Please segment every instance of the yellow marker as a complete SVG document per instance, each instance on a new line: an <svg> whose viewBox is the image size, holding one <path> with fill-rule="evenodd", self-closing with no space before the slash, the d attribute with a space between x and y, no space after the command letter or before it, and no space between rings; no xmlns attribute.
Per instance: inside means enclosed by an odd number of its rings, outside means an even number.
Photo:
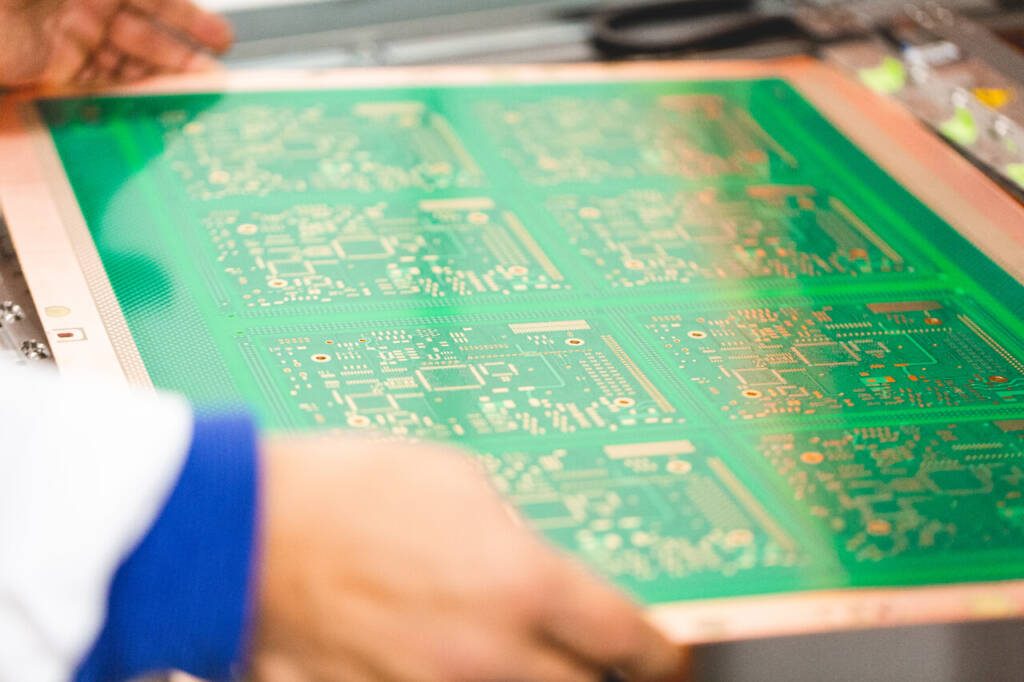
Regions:
<svg viewBox="0 0 1024 682"><path fill-rule="evenodd" d="M1013 94L1012 90L1003 88L975 88L973 92L975 96L979 101L988 106L995 109L1001 109L1011 102L1013 98Z"/></svg>

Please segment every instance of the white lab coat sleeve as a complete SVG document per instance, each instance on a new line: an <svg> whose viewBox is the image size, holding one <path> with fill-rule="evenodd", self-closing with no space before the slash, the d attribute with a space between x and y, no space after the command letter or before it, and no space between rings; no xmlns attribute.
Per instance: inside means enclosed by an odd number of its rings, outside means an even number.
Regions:
<svg viewBox="0 0 1024 682"><path fill-rule="evenodd" d="M192 411L183 399L94 382L63 382L53 373L0 363L0 682L44 682L69 680L102 626L110 580L122 560L144 536L165 503L181 471L192 436Z"/></svg>

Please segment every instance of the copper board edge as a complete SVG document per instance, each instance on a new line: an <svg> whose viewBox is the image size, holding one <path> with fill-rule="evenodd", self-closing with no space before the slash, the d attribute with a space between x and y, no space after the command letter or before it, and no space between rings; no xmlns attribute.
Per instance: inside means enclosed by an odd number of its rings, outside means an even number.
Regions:
<svg viewBox="0 0 1024 682"><path fill-rule="evenodd" d="M191 92L382 87L627 80L781 77L793 84L831 121L885 169L1010 274L1024 282L1024 209L905 112L829 67L807 58L762 62L636 62L612 65L472 66L363 69L302 72L229 72L168 77L131 87L106 90L105 95L181 94ZM702 643L861 628L1009 618L1024 615L1024 580L902 588L842 589L656 605L649 609L650 619L678 643ZM112 294L106 274L96 275L97 255L89 238L85 257L75 252L88 232L48 135L36 116L23 123L16 111L38 97L83 94L73 89L23 94L7 99L0 114L0 198L47 330L55 325L42 314L49 302L69 299L62 287L71 287L75 297ZM93 367L135 381L149 381L134 343L117 344L102 325L109 318L114 326L125 324L121 311L102 310L93 300L92 309L81 311L82 323L100 331L89 338L92 360L62 349L56 359L63 368ZM46 279L54 258L76 270L58 285Z"/></svg>

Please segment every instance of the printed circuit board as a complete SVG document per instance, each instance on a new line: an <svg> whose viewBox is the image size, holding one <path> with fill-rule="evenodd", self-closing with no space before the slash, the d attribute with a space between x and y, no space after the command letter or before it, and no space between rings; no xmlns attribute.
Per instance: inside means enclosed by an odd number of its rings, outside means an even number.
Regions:
<svg viewBox="0 0 1024 682"><path fill-rule="evenodd" d="M359 430L409 438L451 440L477 452L500 488L542 532L651 605L703 598L851 587L903 586L1024 578L1024 289L867 156L783 79L583 82L360 88L54 99L39 105L148 374L158 387L180 391L202 406L247 402L271 430Z"/></svg>

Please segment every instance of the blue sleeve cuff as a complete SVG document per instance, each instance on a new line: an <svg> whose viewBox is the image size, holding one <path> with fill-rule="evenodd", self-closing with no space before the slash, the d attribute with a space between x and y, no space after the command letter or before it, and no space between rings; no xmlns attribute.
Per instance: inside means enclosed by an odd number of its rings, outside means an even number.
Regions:
<svg viewBox="0 0 1024 682"><path fill-rule="evenodd" d="M259 467L255 428L250 417L238 414L224 414L212 417L197 417L190 450L176 485L147 535L120 566L112 581L106 618L98 639L78 669L76 682L102 682L128 679L147 673L178 669L208 680L229 680L245 658L254 589Z"/></svg>

